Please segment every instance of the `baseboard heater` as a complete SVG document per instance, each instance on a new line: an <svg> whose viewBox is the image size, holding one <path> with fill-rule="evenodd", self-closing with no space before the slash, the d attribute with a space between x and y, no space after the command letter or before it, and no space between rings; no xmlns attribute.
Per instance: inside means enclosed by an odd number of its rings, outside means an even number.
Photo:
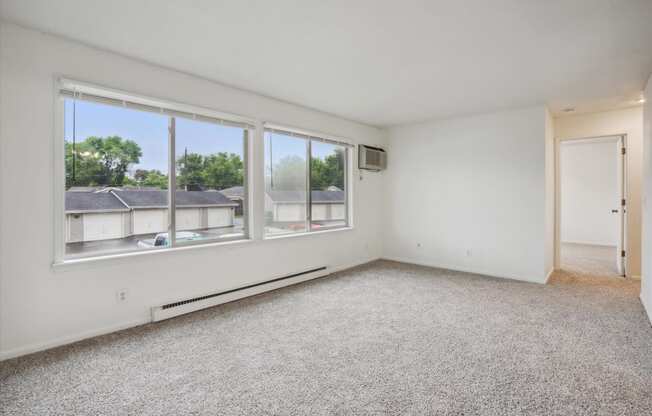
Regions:
<svg viewBox="0 0 652 416"><path fill-rule="evenodd" d="M151 308L152 321L155 322L225 303L257 294L270 290L298 283L318 277L326 275L327 266L320 267L245 286L217 293L209 294L193 298L178 301Z"/></svg>

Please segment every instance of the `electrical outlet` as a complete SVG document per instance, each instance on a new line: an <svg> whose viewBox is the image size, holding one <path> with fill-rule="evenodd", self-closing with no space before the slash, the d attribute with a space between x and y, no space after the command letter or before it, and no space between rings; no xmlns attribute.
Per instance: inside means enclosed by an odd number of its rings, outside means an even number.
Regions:
<svg viewBox="0 0 652 416"><path fill-rule="evenodd" d="M471 255L472 257L472 251L471 249L467 249L466 252L466 256L470 257Z"/></svg>
<svg viewBox="0 0 652 416"><path fill-rule="evenodd" d="M417 248L421 248L422 244L421 246L421 243L417 243Z"/></svg>
<svg viewBox="0 0 652 416"><path fill-rule="evenodd" d="M128 290L126 289L119 289L116 293L116 298L118 303L123 303L127 301L128 297Z"/></svg>

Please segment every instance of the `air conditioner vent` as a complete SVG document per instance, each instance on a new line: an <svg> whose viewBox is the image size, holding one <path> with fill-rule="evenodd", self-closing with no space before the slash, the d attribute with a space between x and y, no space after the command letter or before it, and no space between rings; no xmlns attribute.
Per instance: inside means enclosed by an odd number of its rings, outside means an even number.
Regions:
<svg viewBox="0 0 652 416"><path fill-rule="evenodd" d="M376 171L385 170L387 162L386 154L385 150L381 148L364 145L359 145L359 151L358 164L360 169Z"/></svg>

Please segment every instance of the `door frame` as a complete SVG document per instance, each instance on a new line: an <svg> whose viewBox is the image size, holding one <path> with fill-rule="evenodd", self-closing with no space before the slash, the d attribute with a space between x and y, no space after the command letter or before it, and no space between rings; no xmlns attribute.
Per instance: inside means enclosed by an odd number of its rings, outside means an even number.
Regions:
<svg viewBox="0 0 652 416"><path fill-rule="evenodd" d="M554 197L555 201L554 252L554 270L561 270L561 185L560 178L561 172L560 153L562 142L598 140L618 137L622 138L623 148L628 149L628 137L627 133L616 133L614 134L589 136L585 137L556 137L554 141L555 149L554 163L555 179L555 193ZM622 194L626 202L624 220L621 229L622 248L627 254L628 250L627 231L629 227L629 215L627 215L627 209L630 203L629 188L629 149L627 150L623 159L622 174ZM625 278L631 277L630 272L630 260L631 256L626 255L624 260ZM623 209L622 205L619 209Z"/></svg>

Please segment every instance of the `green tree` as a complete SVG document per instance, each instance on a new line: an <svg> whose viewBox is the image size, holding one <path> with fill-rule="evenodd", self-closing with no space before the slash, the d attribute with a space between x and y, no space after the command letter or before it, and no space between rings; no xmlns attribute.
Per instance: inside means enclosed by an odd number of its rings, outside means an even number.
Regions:
<svg viewBox="0 0 652 416"><path fill-rule="evenodd" d="M206 186L217 189L225 189L234 186L243 185L244 164L239 155L231 153L221 152L219 153L210 155L205 157L204 162L204 182Z"/></svg>
<svg viewBox="0 0 652 416"><path fill-rule="evenodd" d="M150 170L138 169L134 174L134 181L137 186L150 187L154 187L162 189L168 189L168 176L164 174L159 170Z"/></svg>
<svg viewBox="0 0 652 416"><path fill-rule="evenodd" d="M244 164L239 155L231 153L221 152L205 156L197 153L185 153L177 158L176 164L178 169L177 184L180 188L190 189L203 188L225 189L226 188L243 184L244 170Z"/></svg>
<svg viewBox="0 0 652 416"><path fill-rule="evenodd" d="M336 149L334 154L330 154L323 159L319 158L312 158L311 163L311 186L312 190L325 190L332 185L344 190L344 153L341 149Z"/></svg>
<svg viewBox="0 0 652 416"><path fill-rule="evenodd" d="M138 144L131 140L126 140L118 136L101 137L91 136L73 146L70 142L65 142L66 164L66 172L67 186L122 186L126 178L126 173L130 165L139 163L142 152Z"/></svg>
<svg viewBox="0 0 652 416"><path fill-rule="evenodd" d="M204 169L204 158L201 154L193 153L187 153L177 158L176 162L178 170L177 181L177 186L186 188L192 186L204 186L204 177L203 173Z"/></svg>

